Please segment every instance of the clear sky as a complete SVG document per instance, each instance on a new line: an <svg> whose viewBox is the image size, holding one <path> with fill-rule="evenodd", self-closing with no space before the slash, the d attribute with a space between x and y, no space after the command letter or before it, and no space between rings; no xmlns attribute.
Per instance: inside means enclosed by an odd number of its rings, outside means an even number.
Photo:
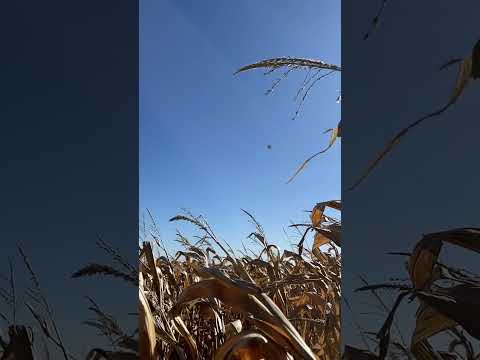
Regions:
<svg viewBox="0 0 480 360"><path fill-rule="evenodd" d="M217 233L237 249L252 229L240 209L244 208L254 214L263 225L271 241L286 247L287 243L283 230L292 221L302 220L307 215L302 211L311 209L316 202L340 198L340 144L313 162L291 185L285 183L301 161L328 143L328 137L323 131L336 125L340 118L340 105L335 102L340 90L340 75L334 75L319 82L308 97L298 118L292 121L297 105L293 99L305 73L300 73L283 81L270 96L264 95L278 75L264 76L261 70L234 76L234 71L244 65L266 58L284 56L315 58L340 65L340 4L339 0L294 2L286 1L193 1L141 0L140 9L140 210L150 209L158 223L163 239L172 245L176 228L189 229L186 225L168 223L168 219L187 207L195 214L204 214Z"/></svg>

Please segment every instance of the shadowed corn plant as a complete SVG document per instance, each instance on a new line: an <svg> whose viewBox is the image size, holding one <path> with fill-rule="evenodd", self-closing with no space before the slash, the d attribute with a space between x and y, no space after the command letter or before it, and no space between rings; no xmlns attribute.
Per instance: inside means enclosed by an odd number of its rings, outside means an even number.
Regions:
<svg viewBox="0 0 480 360"><path fill-rule="evenodd" d="M10 317L0 312L0 317L6 325L6 338L0 337L0 360L8 360L59 359L72 360L82 358L69 352L67 343L72 340L65 341L58 326L51 306L42 290L40 280L33 267L23 250L19 248L20 256L32 284L21 292L17 288L12 265L10 265L10 276L1 278L7 286L0 288L0 297L11 311ZM126 333L112 316L105 311L92 299L87 297L92 317L83 323L98 331L99 335L109 340L109 349L93 348L86 357L87 360L101 359L118 360L129 360L138 359L138 335L136 330L131 334ZM108 276L125 281L134 286L138 285L138 269L127 262L112 248L100 239L97 243L99 247L107 252L118 267L94 263L89 264L75 273L72 277L99 276ZM19 324L16 315L21 305L31 317L32 325Z"/></svg>
<svg viewBox="0 0 480 360"><path fill-rule="evenodd" d="M20 296L14 275L13 266L10 262L10 276L3 278L8 285L7 289L0 287L0 296L4 302L11 310L11 314L10 318L2 314L1 317L7 325L8 340L0 337L0 360L17 360L15 359L32 360L41 354L43 358L50 359L50 353L48 349L48 345L55 347L59 357L66 360L75 359L75 356L68 351L58 326L52 309L47 299L42 290L39 279L23 250L19 247L19 253L32 285L23 291ZM17 314L20 306L26 309L31 316L34 323L33 327L18 323ZM37 339L36 343L33 341Z"/></svg>
<svg viewBox="0 0 480 360"><path fill-rule="evenodd" d="M269 243L261 226L252 215L244 211L256 228L248 237L257 245L236 253L227 243L220 240L203 217L196 217L189 213L173 217L171 221L189 222L200 231L194 242L178 232L178 240L183 249L174 256L169 254L156 234L151 234L161 254L156 256L151 242L143 241L140 253L140 283L139 288L140 310L140 359L280 359L338 359L340 355L340 253L335 243L339 243L340 222L324 214L324 210L328 207L340 210L340 202L334 201L318 204L311 214L312 223L292 225L306 228L296 251L281 250L276 246ZM303 246L306 234L311 231L315 233L314 245L308 249Z"/></svg>
<svg viewBox="0 0 480 360"><path fill-rule="evenodd" d="M429 360L454 359L474 360L480 358L480 353L476 353L480 336L480 277L466 270L459 269L442 263L438 260L441 249L446 244L452 244L476 252L480 252L480 228L461 228L426 235L418 242L411 254L395 254L408 256L407 266L410 280L401 283L393 282L371 285L367 284L356 291L369 291L384 305L377 291L398 291L399 293L392 307L388 308L388 314L382 328L371 338L372 334L364 333L365 338L369 337L377 347L376 353L347 346L344 353L344 359L414 359ZM410 341L410 345L406 346L392 335L391 329L394 324L395 313L404 300L415 301L418 305L415 328ZM431 340L441 338L440 344L448 344L440 349L438 342Z"/></svg>
<svg viewBox="0 0 480 360"><path fill-rule="evenodd" d="M138 359L139 355L139 335L137 329L130 333L123 329L116 319L106 311L101 308L92 298L86 297L89 304L88 310L91 312L92 317L84 322L84 324L98 331L98 335L108 339L109 345L109 350L98 348L91 349L87 356L87 360L129 360ZM97 246L112 258L112 264L90 263L79 270L72 274L72 278L79 278L96 276L107 277L124 282L136 288L139 284L139 275L138 268L131 264L112 247L101 239L97 240Z"/></svg>

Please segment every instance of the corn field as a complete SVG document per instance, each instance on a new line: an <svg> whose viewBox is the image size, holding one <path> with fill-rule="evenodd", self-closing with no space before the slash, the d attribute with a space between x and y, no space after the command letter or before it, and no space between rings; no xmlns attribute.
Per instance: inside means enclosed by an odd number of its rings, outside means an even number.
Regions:
<svg viewBox="0 0 480 360"><path fill-rule="evenodd" d="M200 232L199 240L194 243L181 235L179 239L184 249L172 257L168 253L155 257L151 242L144 242L140 252L140 359L340 359L340 272L341 254L334 243L339 243L340 221L325 215L324 210L328 207L340 210L340 202L332 201L316 205L311 214L311 223L293 225L305 228L296 252L286 250L280 251L276 245L268 243L263 229L253 216L247 213L256 227L249 237L258 244L258 252L245 251L238 255L226 244L221 242L204 219L187 214L175 217L171 221L184 221L194 224ZM306 234L311 231L315 233L315 240L311 250L303 247ZM326 244L330 244L330 251L322 250Z"/></svg>
<svg viewBox="0 0 480 360"><path fill-rule="evenodd" d="M169 252L156 230L149 231L147 238L140 241L137 266L128 263L111 247L102 241L97 244L110 256L115 265L91 263L74 273L71 277L107 276L131 284L138 292L138 329L132 333L125 331L118 322L92 299L88 298L92 318L84 322L110 341L111 349L92 348L85 359L140 360L259 360L263 359L356 360L410 359L427 360L480 360L478 345L480 337L480 276L440 261L439 254L445 245L450 244L478 253L480 249L480 228L460 228L424 235L411 252L394 254L406 257L407 280L375 284L367 283L356 291L369 293L387 311L382 327L375 333L359 330L369 348L362 349L341 343L341 201L333 200L319 203L312 209L308 222L290 225L299 233L299 242L290 250L281 250L274 242L270 242L262 226L251 213L243 211L255 228L248 237L254 246L237 250L219 238L205 218L186 212L169 220L193 225L199 234L190 238L178 233L177 241L182 249L175 253ZM27 300L24 304L36 326L36 337L30 326L16 323L17 293L11 263L9 276L2 277L6 288L0 287L0 297L12 312L9 318L1 311L0 316L7 325L7 338L0 337L0 360L31 360L35 358L50 359L48 351L40 353L38 337L54 349L65 360L79 359L69 351L36 273L23 250L18 249L32 284L26 291ZM449 100L440 108L421 117L400 131L373 160L350 189L358 187L410 131L426 121L439 116L456 103L470 82L480 77L480 41L476 41L469 55L446 62L440 69L444 70L459 63L457 80ZM258 69L266 70L266 74L283 71L267 94L293 71L307 71L296 97L299 104L294 117L298 114L309 91L320 79L342 72L341 67L318 60L292 57L280 57L260 61L240 68L237 73ZM398 340L392 330L395 325L395 314L405 301L416 303L415 327L408 345ZM310 161L330 148L341 138L341 120L329 130L330 136L327 146L303 161L287 182L292 182L305 168ZM384 10L387 1L383 2L365 38L371 37ZM397 292L392 306L387 306L381 295L382 291ZM443 336L441 347L433 340ZM306 246L308 238L313 238L313 246Z"/></svg>

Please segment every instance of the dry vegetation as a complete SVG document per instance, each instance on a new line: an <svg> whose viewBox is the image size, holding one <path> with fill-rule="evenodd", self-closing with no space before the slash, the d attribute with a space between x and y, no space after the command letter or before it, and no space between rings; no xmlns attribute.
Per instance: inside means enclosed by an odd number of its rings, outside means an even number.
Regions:
<svg viewBox="0 0 480 360"><path fill-rule="evenodd" d="M269 75L277 71L281 71L281 75L273 83L271 87L266 93L267 95L272 93L275 88L294 71L298 71L305 72L305 76L299 87L294 99L298 104L293 119L297 118L307 97L320 80L341 72L341 67L334 64L330 64L320 60L312 59L285 57L268 59L244 66L235 72L236 74L255 69L265 69L265 75ZM314 158L324 153L333 146L337 139L341 138L341 119L336 127L325 130L324 133L330 133L330 138L327 146L323 149L306 158L297 168L293 175L288 179L287 183L291 183L305 168ZM336 99L338 104L341 100L341 94Z"/></svg>
<svg viewBox="0 0 480 360"><path fill-rule="evenodd" d="M88 264L73 274L73 278L105 276L127 283L139 290L139 329L130 334L124 330L115 318L102 309L93 299L88 298L92 317L84 323L110 341L108 349L94 348L86 355L86 360L101 359L120 360L147 359L323 359L327 360L340 358L340 309L341 257L339 249L341 221L328 214L342 210L339 200L317 204L311 212L309 222L290 225L299 232L299 241L294 251L281 250L275 245L269 243L262 227L250 213L244 212L255 227L249 238L253 245L237 253L218 238L204 218L187 214L174 217L172 221L189 222L198 228L199 235L189 239L178 233L178 239L183 249L173 256L167 252L153 222L148 236L153 242L143 241L139 255L139 271L101 239L96 244L112 258L112 264L94 262ZM22 303L32 315L33 326L19 324L15 319L19 304L16 298L18 294L12 268L10 276L4 279L9 288L1 290L2 297L11 309L12 317L2 316L8 325L8 337L0 340L0 359L20 359L25 360L59 358L67 360L81 359L70 352L57 324L51 307L42 291L39 279L27 257L20 248L20 254L33 285L25 290L27 301ZM313 246L306 246L309 234L313 234Z"/></svg>
<svg viewBox="0 0 480 360"><path fill-rule="evenodd" d="M269 243L261 226L250 214L246 213L256 228L249 238L256 243L256 251L246 249L238 255L217 237L204 219L190 214L175 217L171 221L184 221L194 224L201 233L193 242L180 234L178 240L184 249L172 257L166 251L155 257L151 242L144 242L140 254L140 359L340 359L340 267L341 257L335 243L339 244L340 221L324 214L326 206L340 211L340 203L336 201L317 204L311 215L311 223L292 225L305 228L295 252L286 250L280 251L277 246ZM313 247L308 249L303 246L307 232L315 232ZM151 232L159 248L165 250L157 236ZM326 244L331 244L329 252L324 249Z"/></svg>
<svg viewBox="0 0 480 360"><path fill-rule="evenodd" d="M81 359L80 357L68 350L68 345L73 339L65 340L54 316L54 311L42 289L40 280L33 267L23 250L19 248L20 257L32 284L20 292L15 278L12 264L10 264L10 275L2 278L6 287L0 286L0 297L10 310L10 316L0 312L0 317L6 325L6 338L0 337L0 360L7 360L60 359L69 360ZM138 359L138 343L137 330L130 334L124 331L115 319L101 308L93 299L87 297L91 318L83 322L110 342L110 350L92 348L86 356L87 360L103 359L124 360ZM137 267L130 264L110 246L100 239L96 244L110 256L115 265L107 265L96 263L89 264L72 275L75 278L98 275L113 277L129 283L136 287L138 283L138 272ZM26 310L31 316L31 321L21 324L17 318L20 307Z"/></svg>
<svg viewBox="0 0 480 360"><path fill-rule="evenodd" d="M386 313L383 325L377 333L365 331L356 323L365 348L361 349L346 345L342 357L347 360L415 359L422 360L471 360L480 359L479 345L480 335L480 276L466 269L458 268L440 261L439 256L443 247L449 243L477 253L480 252L480 228L460 228L424 235L416 245L412 253L393 253L392 255L406 256L408 260L405 264L409 275L407 280L370 285L363 279L365 285L356 291L367 292L377 301L380 308ZM447 102L438 109L421 117L397 133L384 149L371 163L349 190L356 188L412 129L430 119L440 116L457 102L470 82L480 77L480 39L474 45L470 54L462 58L451 59L441 66L440 71L459 63L458 76L451 95ZM415 316L415 327L407 345L395 318L395 314L404 301L413 302L418 306ZM369 39L378 26L388 0L383 0L379 9L364 39ZM395 291L399 293L390 306L382 295L384 291Z"/></svg>
<svg viewBox="0 0 480 360"><path fill-rule="evenodd" d="M262 227L252 215L245 212L256 228L248 237L257 245L237 252L218 238L204 218L187 214L174 217L171 221L187 222L194 225L200 233L192 240L178 233L178 240L184 248L173 257L165 248L156 231L149 232L161 254L156 256L151 242L143 242L140 254L140 358L145 360L162 359L236 359L240 360L281 359L312 359L333 360L341 357L340 344L341 267L340 242L341 220L327 215L328 211L341 211L340 201L328 201L315 205L308 223L291 225L299 232L299 241L294 251L282 250L268 240ZM318 60L285 57L265 60L242 67L235 74L255 69L266 69L266 74L283 71L281 77L275 80L267 95L293 71L304 71L306 75L295 97L298 103L294 118L298 115L305 100L313 87L322 79L340 71L341 67ZM326 130L331 134L328 146L302 163L288 182L292 181L313 158L329 149L341 135L340 122L336 128ZM313 246L307 249L304 242L310 233L314 234Z"/></svg>
<svg viewBox="0 0 480 360"><path fill-rule="evenodd" d="M361 334L366 344L373 343L377 350L373 351L347 346L343 357L348 360L410 359L429 360L474 360L480 358L478 343L480 337L480 277L464 269L457 268L439 261L439 255L443 246L453 244L475 252L480 252L480 228L462 228L437 233L427 234L418 242L411 254L394 254L408 257L407 267L410 278L404 282L391 282L365 286L357 290L370 292L388 311L385 321L378 333L374 334L362 331ZM392 328L395 324L395 314L403 301L415 301L418 305L415 328L408 346ZM399 293L391 307L387 307L379 294L380 291L398 291Z"/></svg>
<svg viewBox="0 0 480 360"><path fill-rule="evenodd" d="M450 97L446 103L438 109L423 116L416 120L400 131L390 140L382 151L376 156L363 173L348 190L354 189L362 183L378 165L404 138L411 130L421 125L426 121L437 117L441 115L453 106L462 95L470 82L480 77L480 39L474 45L470 54L462 58L451 59L441 66L439 70L444 70L458 63L460 64L457 79Z"/></svg>
<svg viewBox="0 0 480 360"><path fill-rule="evenodd" d="M139 269L129 264L108 245L100 241L98 245L110 255L118 267L92 263L75 273L73 277L105 275L114 277L139 287L139 330L128 335L112 316L102 310L93 300L89 299L93 319L85 322L110 340L112 350L92 349L86 359L140 359L144 360L175 359L255 360L260 359L319 359L332 360L341 358L340 330L341 272L340 237L342 221L326 214L325 209L341 210L340 201L329 201L315 205L308 223L291 225L300 232L296 251L282 250L268 240L261 225L250 213L245 212L255 227L249 238L257 245L237 251L218 238L204 218L188 213L174 217L171 221L187 222L196 226L199 235L190 239L179 233L177 240L183 248L174 255L167 251L154 226L148 234L152 241L142 241L139 253ZM474 344L480 337L480 279L477 275L439 262L438 257L444 243L450 243L480 253L480 229L465 228L425 235L417 244L412 254L396 254L408 257L409 280L371 285L367 283L357 291L368 291L387 313L385 321L378 333L360 332L367 348L361 349L346 345L342 357L348 360L416 359L425 360L480 359ZM305 71L306 75L296 95L298 106L294 116L296 118L307 96L318 81L342 70L339 66L312 59L282 57L262 61L240 68L237 73L255 69L267 69L266 75L282 69L282 76L275 81L268 94L293 71ZM1 289L0 295L12 310L12 318L0 315L8 325L8 339L0 339L0 359L33 359L39 347L45 350L41 358L50 358L47 347L34 342L30 328L16 323L15 283L11 266L10 276L5 278L8 289ZM414 122L394 137L353 186L357 187L410 130L426 120L441 114L457 101L469 81L480 77L480 42L476 42L470 57L448 61L441 69L460 63L459 76L452 95L446 105ZM41 290L39 281L24 253L20 251L33 285L27 292L29 301L24 304L31 313L43 341L57 348L64 359L75 359L65 346L49 305ZM394 334L395 313L404 300L417 301L416 327L408 346ZM341 121L336 127L328 130L331 134L327 147L306 159L288 181L292 181L312 159L329 149L341 135ZM399 291L394 304L388 307L379 291ZM386 0L382 4L365 39L370 37L385 9ZM443 349L433 345L432 339L439 336L448 337L447 346ZM313 233L313 247L304 246L308 233Z"/></svg>

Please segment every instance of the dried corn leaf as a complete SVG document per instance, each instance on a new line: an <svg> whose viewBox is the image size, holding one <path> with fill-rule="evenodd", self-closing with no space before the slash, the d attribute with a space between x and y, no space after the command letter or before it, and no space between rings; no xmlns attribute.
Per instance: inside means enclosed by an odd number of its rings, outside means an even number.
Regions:
<svg viewBox="0 0 480 360"><path fill-rule="evenodd" d="M418 297L427 304L443 315L451 319L460 325L473 337L480 339L480 322L477 320L480 319L480 287L469 284L463 284L431 292L422 291L418 293Z"/></svg>
<svg viewBox="0 0 480 360"><path fill-rule="evenodd" d="M411 346L413 350L418 343L429 339L430 337L455 326L456 322L449 318L441 314L429 305L422 304L416 316L416 326L412 338L412 342Z"/></svg>
<svg viewBox="0 0 480 360"><path fill-rule="evenodd" d="M263 335L254 331L245 331L237 335L229 338L217 351L213 360L249 360L272 359L282 360L287 358L284 350L273 344Z"/></svg>
<svg viewBox="0 0 480 360"><path fill-rule="evenodd" d="M225 336L228 338L232 336L237 335L241 332L243 327L242 324L241 320L238 319L229 323L225 326Z"/></svg>
<svg viewBox="0 0 480 360"><path fill-rule="evenodd" d="M339 136L340 132L340 128L338 126L335 128L326 130L325 133L331 132L330 139L328 145L323 149L312 155L302 162L291 177L288 179L287 184L293 181L296 177L308 164L308 163L316 157L323 153L324 153L331 148Z"/></svg>
<svg viewBox="0 0 480 360"><path fill-rule="evenodd" d="M370 164L365 171L359 178L348 190L351 190L357 187L376 167L396 145L398 145L403 138L410 130L424 122L426 120L441 115L457 101L464 91L470 80L477 78L480 71L479 59L480 45L477 41L472 52L472 56L467 57L460 62L459 71L455 85L451 95L447 103L443 107L420 118L402 130L389 142L385 148Z"/></svg>
<svg viewBox="0 0 480 360"><path fill-rule="evenodd" d="M140 358L147 360L155 360L156 335L155 326L155 321L151 312L150 307L144 293L143 286L143 282L142 275L140 272L139 302L139 342Z"/></svg>
<svg viewBox="0 0 480 360"><path fill-rule="evenodd" d="M425 339L424 340L417 342L411 349L412 354L414 355L416 360L441 360L446 359L432 347L430 343Z"/></svg>
<svg viewBox="0 0 480 360"><path fill-rule="evenodd" d="M426 235L417 243L409 260L409 272L412 283L416 289L423 289L431 280L434 273L434 267L437 261L440 250L441 250L442 244L441 240L437 237L433 235Z"/></svg>
<svg viewBox="0 0 480 360"><path fill-rule="evenodd" d="M190 333L185 324L181 318L181 317L178 316L174 318L174 321L177 329L184 338L187 344L189 354L188 359L196 360L199 356L198 354L198 350L196 342L193 337Z"/></svg>
<svg viewBox="0 0 480 360"><path fill-rule="evenodd" d="M472 51L472 57L471 55L472 61L472 68L471 75L473 79L476 79L480 77L480 40L478 40L475 45Z"/></svg>
<svg viewBox="0 0 480 360"><path fill-rule="evenodd" d="M460 246L466 249L480 253L480 228L460 228L432 234L434 236L441 240L455 245Z"/></svg>

